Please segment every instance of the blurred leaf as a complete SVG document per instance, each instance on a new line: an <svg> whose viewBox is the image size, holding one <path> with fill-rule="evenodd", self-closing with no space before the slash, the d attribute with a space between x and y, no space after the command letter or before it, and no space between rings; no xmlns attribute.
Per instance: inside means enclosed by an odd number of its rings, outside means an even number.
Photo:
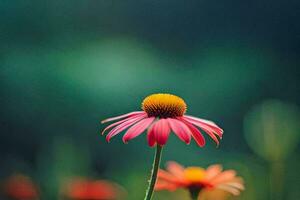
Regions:
<svg viewBox="0 0 300 200"><path fill-rule="evenodd" d="M283 160L289 156L296 148L300 138L300 115L298 107L275 100L269 100L260 105L254 107L248 114L245 118L245 135L248 142L253 151L267 160L275 161L278 160Z"/></svg>

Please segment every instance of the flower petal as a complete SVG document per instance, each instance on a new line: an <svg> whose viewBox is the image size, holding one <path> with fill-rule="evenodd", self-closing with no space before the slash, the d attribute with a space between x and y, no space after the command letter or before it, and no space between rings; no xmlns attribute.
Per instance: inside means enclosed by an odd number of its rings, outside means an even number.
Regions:
<svg viewBox="0 0 300 200"><path fill-rule="evenodd" d="M208 127L214 131L212 132L216 132L216 134L220 137L222 137L223 131L223 129L222 129L213 122L211 121L199 118L187 115L184 115L184 118L186 118L199 123Z"/></svg>
<svg viewBox="0 0 300 200"><path fill-rule="evenodd" d="M229 186L240 190L244 190L245 188L243 184L244 183L234 182L229 182L221 185L224 185Z"/></svg>
<svg viewBox="0 0 300 200"><path fill-rule="evenodd" d="M197 126L202 129L215 141L217 145L219 145L219 141L218 139L212 131L211 129L207 129L207 126L204 125L200 123L189 119L185 117L184 118L185 120L191 123L196 126Z"/></svg>
<svg viewBox="0 0 300 200"><path fill-rule="evenodd" d="M182 178L184 175L184 167L179 164L178 163L173 161L169 161L167 164L167 169L170 173L179 178Z"/></svg>
<svg viewBox="0 0 300 200"><path fill-rule="evenodd" d="M205 145L205 139L201 132L192 124L182 118L179 119L182 120L188 127L191 131L192 135L196 142L200 147L204 147Z"/></svg>
<svg viewBox="0 0 300 200"><path fill-rule="evenodd" d="M218 126L212 121L208 120L196 117L189 115L185 115L185 117L187 117L191 119L196 120L201 122L206 123L213 126Z"/></svg>
<svg viewBox="0 0 300 200"><path fill-rule="evenodd" d="M173 174L159 168L157 176L157 182L155 187L157 191L163 188L166 189L176 189L176 188L185 186L188 184L182 177L178 177L174 175Z"/></svg>
<svg viewBox="0 0 300 200"><path fill-rule="evenodd" d="M233 187L226 185L222 185L224 184L217 186L217 188L228 192L236 196L240 194L240 190L237 189Z"/></svg>
<svg viewBox="0 0 300 200"><path fill-rule="evenodd" d="M219 184L230 181L231 180L235 178L236 174L237 173L233 170L227 170L221 173L210 181L213 184Z"/></svg>
<svg viewBox="0 0 300 200"><path fill-rule="evenodd" d="M131 119L119 125L111 130L106 137L106 140L109 142L111 138L127 128L131 126L137 122L147 117L145 116L147 115L144 115L140 116L136 118Z"/></svg>
<svg viewBox="0 0 300 200"><path fill-rule="evenodd" d="M153 147L156 143L154 131L153 127L153 123L152 126L151 125L148 131L147 136L148 145L151 147Z"/></svg>
<svg viewBox="0 0 300 200"><path fill-rule="evenodd" d="M182 122L176 119L169 118L165 119L168 121L173 132L183 141L188 144L190 143L191 137L192 134L190 129Z"/></svg>
<svg viewBox="0 0 300 200"><path fill-rule="evenodd" d="M147 116L145 115L147 114L142 114L140 115L135 115L128 117L127 118L116 122L112 124L111 124L104 129L101 133L102 135L106 132L105 131L113 127L119 125L117 124L122 124L122 123L132 119L137 118L143 115Z"/></svg>
<svg viewBox="0 0 300 200"><path fill-rule="evenodd" d="M218 164L214 165L209 166L206 170L205 179L207 181L209 181L218 175L222 172L222 166Z"/></svg>
<svg viewBox="0 0 300 200"><path fill-rule="evenodd" d="M157 178L162 180L170 182L174 182L176 183L178 182L178 178L172 174L164 170L160 169L158 171Z"/></svg>
<svg viewBox="0 0 300 200"><path fill-rule="evenodd" d="M223 133L222 132L218 132L214 129L209 126L208 126L205 124L201 124L202 129L208 130L219 137L220 138L222 139Z"/></svg>
<svg viewBox="0 0 300 200"><path fill-rule="evenodd" d="M158 180L155 185L155 188L154 188L156 191L163 190L173 191L177 189L179 187L175 184L171 183Z"/></svg>
<svg viewBox="0 0 300 200"><path fill-rule="evenodd" d="M122 118L129 117L141 114L147 114L143 111L134 111L136 112L132 112L118 116L106 119L102 121L101 122L101 123L105 123L111 121L117 120Z"/></svg>
<svg viewBox="0 0 300 200"><path fill-rule="evenodd" d="M153 128L155 140L159 145L165 145L168 139L170 132L170 128L168 123L166 119L159 119L153 126Z"/></svg>
<svg viewBox="0 0 300 200"><path fill-rule="evenodd" d="M134 125L130 128L128 130L124 136L123 137L123 142L126 143L130 140L138 136L139 135L154 121L155 117L149 117L151 118L147 118L140 121Z"/></svg>

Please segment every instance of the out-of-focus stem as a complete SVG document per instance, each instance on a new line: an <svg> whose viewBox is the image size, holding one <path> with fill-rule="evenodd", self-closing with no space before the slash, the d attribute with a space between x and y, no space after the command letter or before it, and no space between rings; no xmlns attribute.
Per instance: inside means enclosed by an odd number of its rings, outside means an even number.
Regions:
<svg viewBox="0 0 300 200"><path fill-rule="evenodd" d="M281 200L283 199L283 195L284 169L284 163L279 161L275 161L271 162L271 166L270 183L270 199L275 200Z"/></svg>

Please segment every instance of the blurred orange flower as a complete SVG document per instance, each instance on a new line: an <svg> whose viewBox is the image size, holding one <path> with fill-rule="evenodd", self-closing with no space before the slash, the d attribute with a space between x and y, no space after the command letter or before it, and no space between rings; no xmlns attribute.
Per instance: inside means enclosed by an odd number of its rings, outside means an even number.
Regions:
<svg viewBox="0 0 300 200"><path fill-rule="evenodd" d="M222 171L222 165L212 165L205 169L198 167L189 167L185 168L179 164L175 162L169 162L167 165L167 171L160 169L158 173L158 179L155 186L155 190L166 190L173 191L179 188L185 188L189 190L193 196L198 195L200 191L208 189L218 189L229 192L234 195L239 195L241 190L244 190L244 186L242 178L236 176L236 172L233 170L228 170Z"/></svg>
<svg viewBox="0 0 300 200"><path fill-rule="evenodd" d="M17 174L10 177L5 181L4 186L4 192L6 196L12 199L19 200L34 200L38 199L38 189L37 187L32 181L29 177L23 175Z"/></svg>
<svg viewBox="0 0 300 200"><path fill-rule="evenodd" d="M75 178L63 185L62 194L65 198L75 200L113 200L117 199L120 195L120 187L113 183L108 181L100 180L96 180L96 181L83 178Z"/></svg>

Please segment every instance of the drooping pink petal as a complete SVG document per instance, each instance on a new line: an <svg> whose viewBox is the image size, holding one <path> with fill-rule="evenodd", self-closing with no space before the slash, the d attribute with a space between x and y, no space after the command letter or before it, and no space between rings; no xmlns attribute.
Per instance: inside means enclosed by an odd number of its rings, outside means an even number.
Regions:
<svg viewBox="0 0 300 200"><path fill-rule="evenodd" d="M191 120L187 118L184 118L185 120L191 123L196 126L197 126L202 129L215 141L217 145L219 145L219 141L218 139L212 131L211 129L207 129L207 126L206 126L195 121Z"/></svg>
<svg viewBox="0 0 300 200"><path fill-rule="evenodd" d="M153 129L155 138L155 141L160 145L165 145L168 139L170 132L170 128L167 120L165 119L160 119L153 125Z"/></svg>
<svg viewBox="0 0 300 200"><path fill-rule="evenodd" d="M155 117L149 117L151 118L147 118L140 121L134 125L130 128L128 130L124 136L123 137L123 142L126 143L130 140L138 136L139 135L154 121Z"/></svg>
<svg viewBox="0 0 300 200"><path fill-rule="evenodd" d="M216 134L220 137L222 137L223 131L223 129L222 129L213 122L211 121L199 118L187 115L184 115L184 118L186 118L199 123L199 124L206 125L204 126L208 127L214 131L212 132L216 132Z"/></svg>
<svg viewBox="0 0 300 200"><path fill-rule="evenodd" d="M212 121L208 120L196 117L189 115L184 115L185 117L195 120L205 123L206 123L213 126L218 126Z"/></svg>
<svg viewBox="0 0 300 200"><path fill-rule="evenodd" d="M207 130L202 127L203 130L214 140L218 147L219 145L219 141L217 137L216 137L214 133L213 133L209 130Z"/></svg>
<svg viewBox="0 0 300 200"><path fill-rule="evenodd" d="M201 132L193 125L187 121L182 118L179 119L183 121L182 122L186 124L191 131L192 135L196 142L200 147L204 147L205 145L205 139Z"/></svg>
<svg viewBox="0 0 300 200"><path fill-rule="evenodd" d="M169 161L167 164L167 169L170 173L179 178L182 178L184 175L184 167L176 162L172 161Z"/></svg>
<svg viewBox="0 0 300 200"><path fill-rule="evenodd" d="M149 129L147 134L147 138L148 144L150 147L153 147L156 143L154 131L153 126L155 125L152 124Z"/></svg>
<svg viewBox="0 0 300 200"><path fill-rule="evenodd" d="M124 122L128 121L128 120L131 120L135 118L138 118L143 115L143 114L140 115L138 114L138 115L134 115L126 118L126 119L121 120L114 123L113 124L111 124L105 128L101 133L103 135L105 133L105 131L107 131L108 129L112 128L118 125L118 124L122 124ZM144 114L146 116L146 114Z"/></svg>
<svg viewBox="0 0 300 200"><path fill-rule="evenodd" d="M129 117L136 115L143 114L147 114L143 111L134 111L136 112L132 112L118 116L106 119L102 121L101 122L101 123L105 123L111 121L117 120L122 118Z"/></svg>
<svg viewBox="0 0 300 200"><path fill-rule="evenodd" d="M200 122L202 121L196 120L194 120L198 118L193 117L193 119L190 118L192 117L189 117L183 116L185 117L181 117L185 120L197 126L202 129L210 135L218 135L221 139L223 135L223 131L222 129L220 130L214 128L214 127L207 124ZM210 136L215 140L214 138L217 138L213 136ZM218 143L217 141L216 143Z"/></svg>
<svg viewBox="0 0 300 200"><path fill-rule="evenodd" d="M141 115L143 116L140 116L136 118L131 119L121 124L114 128L107 134L106 139L109 142L112 137L113 137L122 131L131 126L137 122L147 117L146 115Z"/></svg>
<svg viewBox="0 0 300 200"><path fill-rule="evenodd" d="M191 136L192 134L190 129L182 122L177 119L169 118L165 119L167 120L173 132L183 141L188 144L189 144L191 140Z"/></svg>
<svg viewBox="0 0 300 200"><path fill-rule="evenodd" d="M204 129L208 130L219 137L220 138L222 138L223 134L222 132L219 132L209 126L208 126L205 124L200 123L199 125L201 125L201 128Z"/></svg>

